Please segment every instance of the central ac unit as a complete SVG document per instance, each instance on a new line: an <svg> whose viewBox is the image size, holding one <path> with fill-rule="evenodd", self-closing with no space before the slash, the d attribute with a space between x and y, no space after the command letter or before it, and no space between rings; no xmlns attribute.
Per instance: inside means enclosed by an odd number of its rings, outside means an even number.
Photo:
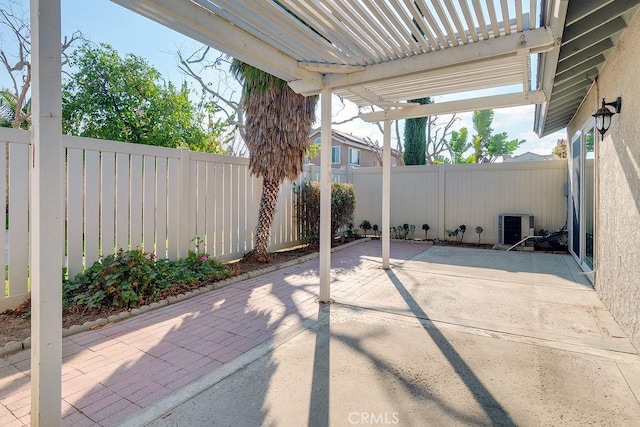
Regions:
<svg viewBox="0 0 640 427"><path fill-rule="evenodd" d="M517 214L505 213L499 215L498 234L499 243L512 245L517 243L527 236L534 236L534 216L530 214Z"/></svg>

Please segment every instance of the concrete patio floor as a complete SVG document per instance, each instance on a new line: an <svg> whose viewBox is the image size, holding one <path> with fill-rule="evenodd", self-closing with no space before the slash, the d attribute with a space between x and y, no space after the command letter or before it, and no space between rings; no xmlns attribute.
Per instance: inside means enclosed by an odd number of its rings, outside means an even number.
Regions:
<svg viewBox="0 0 640 427"><path fill-rule="evenodd" d="M316 304L318 259L255 278L97 330L64 338L63 425L196 426L221 425L584 425L636 425L640 423L640 358L569 255L515 253L392 242L392 271L381 270L379 240L358 244L332 254L332 305ZM0 425L26 425L29 420L29 353L22 352L0 361Z"/></svg>

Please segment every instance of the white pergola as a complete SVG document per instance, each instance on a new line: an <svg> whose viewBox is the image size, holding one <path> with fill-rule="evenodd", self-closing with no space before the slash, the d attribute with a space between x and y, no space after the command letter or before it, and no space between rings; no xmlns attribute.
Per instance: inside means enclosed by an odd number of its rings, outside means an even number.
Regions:
<svg viewBox="0 0 640 427"><path fill-rule="evenodd" d="M389 268L390 242L390 120L493 108L545 103L550 93L531 87L531 56L542 53L557 57L568 0L313 0L112 0L124 7L285 80L294 91L304 95L321 95L321 185L320 302L330 302L330 269L331 95L336 94L363 106L378 106L378 111L361 115L365 121L384 121L382 209L383 268ZM59 425L61 390L61 312L62 208L63 162L61 144L60 0L31 0L33 76L33 151L31 207L32 365L31 425ZM505 86L516 87L511 93L428 105L413 105L406 100Z"/></svg>

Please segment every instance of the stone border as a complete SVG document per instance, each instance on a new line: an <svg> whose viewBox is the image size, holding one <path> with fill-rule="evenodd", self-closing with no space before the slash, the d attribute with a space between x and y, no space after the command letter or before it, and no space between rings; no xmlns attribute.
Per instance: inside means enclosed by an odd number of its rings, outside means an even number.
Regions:
<svg viewBox="0 0 640 427"><path fill-rule="evenodd" d="M280 264L268 266L264 268L232 277L226 279L185 293L169 297L165 299L145 305L117 314L112 315L106 318L102 318L79 325L73 325L68 328L62 328L62 338L111 324L163 307L183 301L204 293L223 288L248 279L257 277L285 268L300 264L319 257L319 251ZM12 341L5 344L0 350L0 357L4 357L31 347L31 336L21 341ZM352 246L356 244L363 243L371 240L371 238L363 238L339 246L331 249L332 253Z"/></svg>

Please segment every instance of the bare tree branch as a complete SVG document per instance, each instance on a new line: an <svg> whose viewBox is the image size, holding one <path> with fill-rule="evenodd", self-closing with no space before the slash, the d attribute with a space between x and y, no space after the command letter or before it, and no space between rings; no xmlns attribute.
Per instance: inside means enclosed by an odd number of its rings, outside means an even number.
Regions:
<svg viewBox="0 0 640 427"><path fill-rule="evenodd" d="M0 46L0 60L12 83L12 88L2 90L12 101L13 110L11 120L11 127L18 128L28 125L31 118L31 112L28 106L31 81L31 35L28 18L26 18L20 2L10 1L0 2L0 27L6 27L15 43L13 55L4 48ZM61 45L62 65L68 64L67 50L78 40L84 40L83 34L76 30L70 37L65 37Z"/></svg>

